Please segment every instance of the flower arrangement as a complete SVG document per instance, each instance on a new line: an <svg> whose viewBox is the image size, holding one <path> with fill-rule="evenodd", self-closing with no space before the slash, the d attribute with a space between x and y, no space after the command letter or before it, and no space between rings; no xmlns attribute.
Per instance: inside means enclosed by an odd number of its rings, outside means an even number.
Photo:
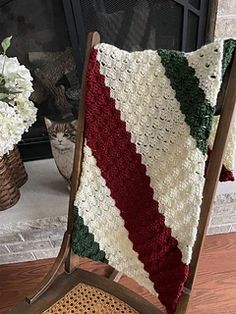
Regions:
<svg viewBox="0 0 236 314"><path fill-rule="evenodd" d="M23 65L21 65L16 57L9 57L5 54L10 46L12 37L6 37L1 44L3 50L3 54L0 54L0 157L14 148L12 147L20 141L23 133L28 130L31 125L35 122L37 110L34 106L33 102L30 101L29 98L33 90L32 83L33 79L28 69Z"/></svg>

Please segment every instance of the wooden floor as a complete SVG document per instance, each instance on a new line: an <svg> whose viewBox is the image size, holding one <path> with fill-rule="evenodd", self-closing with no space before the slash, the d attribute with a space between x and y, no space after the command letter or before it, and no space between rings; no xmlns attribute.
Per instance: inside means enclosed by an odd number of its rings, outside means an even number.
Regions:
<svg viewBox="0 0 236 314"><path fill-rule="evenodd" d="M188 314L236 314L236 232L231 234L212 236L207 237L206 244L202 256L196 284L192 296L191 303ZM0 313L6 313L9 308L22 299L33 290L53 263L53 259L22 263L14 264L0 266ZM120 282L125 285L135 290L153 302L157 304L159 303L143 289L139 287L130 279L123 277ZM108 275L107 269L97 263L92 263L85 260L81 260L81 267L85 269L89 269L106 276Z"/></svg>

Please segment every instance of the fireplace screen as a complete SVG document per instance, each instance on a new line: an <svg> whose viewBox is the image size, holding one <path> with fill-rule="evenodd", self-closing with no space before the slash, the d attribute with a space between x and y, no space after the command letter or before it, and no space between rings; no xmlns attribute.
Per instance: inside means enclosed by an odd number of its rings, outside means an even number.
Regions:
<svg viewBox="0 0 236 314"><path fill-rule="evenodd" d="M82 13L82 18L79 23L81 44L85 42L85 36L90 31L99 31L104 42L110 43L129 51L137 50L165 48L189 51L194 50L204 44L208 3L208 0L118 0L71 0L72 3L79 2L80 5L74 6L74 10L79 9ZM81 29L85 33L84 38Z"/></svg>
<svg viewBox="0 0 236 314"><path fill-rule="evenodd" d="M81 0L81 5L85 22L86 32L97 29L102 35L102 41L110 43L129 51L148 49L154 49L161 47L177 49L181 48L182 21L183 11L183 7L174 1L163 0L159 1L147 0L136 0L104 1L100 0L96 1Z"/></svg>
<svg viewBox="0 0 236 314"><path fill-rule="evenodd" d="M34 87L35 91L31 97L39 109L40 116L46 116L54 120L57 120L69 118L69 114L73 109L73 102L79 99L78 94L79 83L75 74L76 69L69 37L67 29L63 6L61 0L15 0L10 2L1 8L1 21L0 23L1 35L8 36L13 35L12 45L9 51L9 55L17 56L20 61L30 69L34 79Z"/></svg>

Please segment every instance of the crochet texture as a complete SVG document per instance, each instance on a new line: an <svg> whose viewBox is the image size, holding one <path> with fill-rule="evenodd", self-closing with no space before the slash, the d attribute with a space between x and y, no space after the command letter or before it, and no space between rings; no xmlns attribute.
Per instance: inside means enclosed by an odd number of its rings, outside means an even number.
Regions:
<svg viewBox="0 0 236 314"><path fill-rule="evenodd" d="M153 293L158 293L161 301L166 307L168 313L173 313L187 278L197 229L204 182L205 165L207 157L208 143L217 96L221 84L222 68L226 67L223 56L231 54L228 49L224 49L224 41L219 41L208 45L192 53L184 53L165 50L137 52L129 53L107 44L100 44L92 50L87 71L85 140L81 179L75 202L73 248L77 254L108 263L118 270L126 274Z"/></svg>

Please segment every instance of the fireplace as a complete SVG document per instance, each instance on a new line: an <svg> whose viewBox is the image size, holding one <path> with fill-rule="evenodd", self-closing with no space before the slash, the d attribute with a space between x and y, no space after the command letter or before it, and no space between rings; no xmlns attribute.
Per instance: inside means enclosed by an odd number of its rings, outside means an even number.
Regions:
<svg viewBox="0 0 236 314"><path fill-rule="evenodd" d="M24 160L42 159L51 157L50 145L43 117L45 116L53 120L68 121L77 116L80 91L81 77L85 52L86 36L89 31L99 31L104 42L110 43L128 51L148 49L166 48L191 51L205 44L208 9L208 0L0 0L0 40L7 36L13 35L13 42L8 54L12 56L17 56L21 62L29 68L34 78L35 93L31 96L39 110L37 122L33 126L28 133L24 135L19 147Z"/></svg>

